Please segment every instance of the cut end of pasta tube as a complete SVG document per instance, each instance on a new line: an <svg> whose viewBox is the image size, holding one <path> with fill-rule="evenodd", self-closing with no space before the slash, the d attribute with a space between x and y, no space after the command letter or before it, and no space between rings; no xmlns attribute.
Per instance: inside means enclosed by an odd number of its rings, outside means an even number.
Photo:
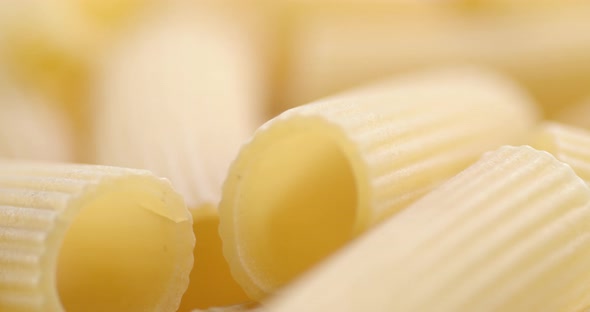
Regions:
<svg viewBox="0 0 590 312"><path fill-rule="evenodd" d="M231 168L225 183L220 208L220 232L225 254L235 278L252 298L259 299L286 284L372 225L401 210L476 160L484 152L506 143L523 141L537 119L537 113L528 98L510 82L495 74L469 68L454 70L443 70L415 75L357 90L287 111L261 127L250 142L241 151Z"/></svg>
<svg viewBox="0 0 590 312"><path fill-rule="evenodd" d="M394 217L385 221L352 243L301 279L291 285L265 305L265 310L275 312L305 312L406 311L442 312L465 311L578 311L589 305L587 264L590 259L590 190L571 168L548 153L525 146L517 147L507 146L485 154L480 160L443 184Z"/></svg>
<svg viewBox="0 0 590 312"><path fill-rule="evenodd" d="M218 232L219 218L217 211L213 206L207 205L195 209L191 209L191 213L193 217L193 229L197 242L194 251L194 264L190 276L190 283L187 290L183 296L178 312L186 312L196 309L206 309L212 307L216 307L231 306L249 301L248 297L233 278L228 265L222 253L222 243Z"/></svg>
<svg viewBox="0 0 590 312"><path fill-rule="evenodd" d="M277 288L351 239L360 214L367 209L366 194L369 183L359 183L362 170L354 167L348 156L353 151L344 151L345 137L341 131L318 120L303 118L295 118L274 123L272 129L257 136L249 149L243 151L227 181L225 198L231 200L238 211L231 212L236 226L232 228L224 227L221 233L225 246L230 246L228 260L233 267L245 268L234 272L236 278L250 295L256 298ZM221 211L223 219L229 212L224 206ZM244 263L231 263L244 260Z"/></svg>
<svg viewBox="0 0 590 312"><path fill-rule="evenodd" d="M193 262L192 253L195 241L192 229L192 220L181 196L175 192L167 181L157 178L147 171L95 166L67 165L45 165L9 162L0 162L0 256L6 255L9 261L0 260L2 272L10 272L10 277L0 282L9 290L0 295L0 311L176 311L187 285Z"/></svg>

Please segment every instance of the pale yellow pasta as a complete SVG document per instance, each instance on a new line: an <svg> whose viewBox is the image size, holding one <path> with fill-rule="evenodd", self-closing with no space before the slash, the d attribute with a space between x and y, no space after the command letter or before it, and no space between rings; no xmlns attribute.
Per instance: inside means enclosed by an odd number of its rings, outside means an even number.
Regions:
<svg viewBox="0 0 590 312"><path fill-rule="evenodd" d="M243 305L238 305L223 307L218 307L206 309L200 309L194 310L191 312L230 312L257 311L263 311L263 309L256 308L254 305L250 304L245 304Z"/></svg>
<svg viewBox="0 0 590 312"><path fill-rule="evenodd" d="M18 88L0 78L0 157L36 160L64 161L72 161L75 154L74 142L71 128L68 126L67 119L60 111L46 104L50 100Z"/></svg>
<svg viewBox="0 0 590 312"><path fill-rule="evenodd" d="M553 119L559 122L586 129L590 129L590 99L585 99L587 100L581 101L575 105L567 106L556 115Z"/></svg>
<svg viewBox="0 0 590 312"><path fill-rule="evenodd" d="M106 56L102 69L96 78L95 93L95 129L96 163L148 169L159 175L168 178L184 197L189 208L193 209L195 231L202 231L196 250L196 265L193 280L180 311L242 303L249 299L233 280L222 254L217 229L218 218L216 210L220 197L222 183L230 163L237 153L240 146L254 130L259 122L263 106L262 79L254 39L248 35L247 26L220 11L207 10L199 13L182 7L174 7L151 19L146 20Z"/></svg>
<svg viewBox="0 0 590 312"><path fill-rule="evenodd" d="M235 277L252 298L260 298L272 292L298 275L367 228L402 209L476 160L483 152L506 143L521 140L536 122L536 110L525 95L508 81L489 72L463 68L455 68L417 74L371 86L293 109L277 117L260 128L250 142L244 147L230 169L220 207L220 231L224 245L224 251Z"/></svg>
<svg viewBox="0 0 590 312"><path fill-rule="evenodd" d="M268 305L268 312L363 311L413 311L417 312L486 311L576 311L589 303L590 276L587 267L590 257L590 189L568 166L547 153L525 147L505 147L485 155L478 162L394 217L384 222L289 288Z"/></svg>
<svg viewBox="0 0 590 312"><path fill-rule="evenodd" d="M0 161L0 311L29 312L79 311L84 312L176 311L189 282L188 277L193 264L194 235L191 228L192 220L181 196L172 189L168 181L156 177L148 171L73 164L58 165Z"/></svg>
<svg viewBox="0 0 590 312"><path fill-rule="evenodd" d="M557 123L545 123L540 128L535 135L531 143L533 147L547 151L553 154L557 159L570 165L579 176L586 181L590 183L590 133L586 130L570 126Z"/></svg>
<svg viewBox="0 0 590 312"><path fill-rule="evenodd" d="M349 1L344 5L337 1L304 1L306 4L292 4L284 8L281 20L285 25L281 34L282 43L281 100L276 102L277 110L303 104L386 75L399 74L435 65L464 63L488 65L509 74L529 89L549 116L565 105L579 100L587 95L590 82L590 5L584 1L555 1L541 5L538 1L510 1L519 5L488 4L489 1L382 1L378 4Z"/></svg>

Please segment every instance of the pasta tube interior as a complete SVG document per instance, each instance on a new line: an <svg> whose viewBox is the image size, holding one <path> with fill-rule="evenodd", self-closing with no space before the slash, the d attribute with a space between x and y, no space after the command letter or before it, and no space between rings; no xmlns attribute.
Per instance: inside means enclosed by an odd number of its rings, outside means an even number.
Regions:
<svg viewBox="0 0 590 312"><path fill-rule="evenodd" d="M219 217L216 209L211 206L205 206L190 210L193 217L193 231L197 240L194 252L194 268L191 272L190 277L190 282L181 302L178 312L189 311L196 308L206 308L248 302L249 299L240 286L236 283L231 274L227 263L222 252L222 244L218 233Z"/></svg>
<svg viewBox="0 0 590 312"><path fill-rule="evenodd" d="M491 73L470 69L449 69L419 74L365 88L287 111L261 127L241 152L231 168L225 183L220 208L220 232L224 246L224 252L236 279L251 297L258 299L272 292L291 280L369 227L399 211L473 162L484 152L508 142L523 140L537 118L535 108L521 92L510 83Z"/></svg>
<svg viewBox="0 0 590 312"><path fill-rule="evenodd" d="M159 179L146 171L95 166L61 165L45 165L9 162L0 162L0 267L2 272L7 272L0 281L2 292L0 299L0 311L176 311L188 283L188 278L193 262L194 236L192 230L192 221L182 199L165 180Z"/></svg>
<svg viewBox="0 0 590 312"><path fill-rule="evenodd" d="M528 146L516 147L509 146L486 154L476 163L397 215L387 220L347 247L272 300L267 306L269 312L362 311L409 311L428 312L475 311L578 311L589 304L588 292L590 281L587 265L590 258L590 190L571 168L546 152L538 151Z"/></svg>

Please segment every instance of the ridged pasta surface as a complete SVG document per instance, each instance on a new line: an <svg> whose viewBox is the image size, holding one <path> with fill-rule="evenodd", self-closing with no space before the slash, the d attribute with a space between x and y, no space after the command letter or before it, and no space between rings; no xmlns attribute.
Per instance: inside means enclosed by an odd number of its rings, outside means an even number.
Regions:
<svg viewBox="0 0 590 312"><path fill-rule="evenodd" d="M526 147L505 147L485 155L476 163L396 216L384 222L312 272L270 304L268 311L510 311L577 311L588 304L587 294L590 281L586 267L590 257L590 190L569 166L557 160L548 153Z"/></svg>
<svg viewBox="0 0 590 312"><path fill-rule="evenodd" d="M226 181L220 209L220 231L224 244L224 251L236 278L252 297L259 298L281 286L366 229L401 210L475 161L484 152L510 142L517 143L523 140L537 120L535 108L521 91L503 78L488 72L462 68L433 71L378 84L289 110L262 126L233 163Z"/></svg>
<svg viewBox="0 0 590 312"><path fill-rule="evenodd" d="M194 239L191 227L192 220L180 196L174 192L167 181L157 178L147 171L97 166L39 164L0 160L0 310L13 312L90 311L175 311L188 282L188 274L192 268Z"/></svg>

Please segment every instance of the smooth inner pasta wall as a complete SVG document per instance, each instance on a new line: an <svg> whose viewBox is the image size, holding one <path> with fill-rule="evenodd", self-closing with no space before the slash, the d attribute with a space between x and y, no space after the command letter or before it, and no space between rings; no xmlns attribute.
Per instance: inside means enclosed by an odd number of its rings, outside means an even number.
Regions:
<svg viewBox="0 0 590 312"><path fill-rule="evenodd" d="M590 190L571 168L548 153L527 146L513 147L508 146L486 154L476 163L392 218L385 221L279 294L266 305L267 312L329 311L351 312L356 311L414 311L419 312L486 311L580 311L589 304L590 275L586 267L590 258Z"/></svg>
<svg viewBox="0 0 590 312"><path fill-rule="evenodd" d="M181 197L171 187L168 181L157 178L147 171L83 165L57 165L0 161L0 271L4 273L0 279L0 310L13 312L98 311L128 312L133 311L176 311L189 282L189 274L192 268L195 239L192 229L192 219Z"/></svg>
<svg viewBox="0 0 590 312"><path fill-rule="evenodd" d="M378 84L315 102L286 112L261 127L248 144L244 146L231 168L225 184L220 210L220 230L226 256L236 279L252 298L259 299L281 287L366 229L401 210L472 163L484 152L508 142L517 142L524 139L537 120L537 111L524 93L504 78L489 72L473 69L455 68L422 73Z"/></svg>

